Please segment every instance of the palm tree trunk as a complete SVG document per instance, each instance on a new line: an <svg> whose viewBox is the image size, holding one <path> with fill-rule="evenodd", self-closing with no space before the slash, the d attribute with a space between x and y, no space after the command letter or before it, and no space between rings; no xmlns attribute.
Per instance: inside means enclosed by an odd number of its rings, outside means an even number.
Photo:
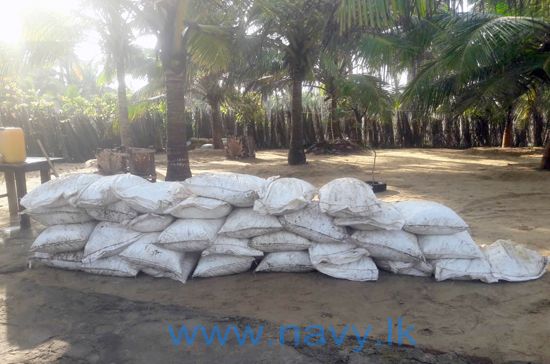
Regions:
<svg viewBox="0 0 550 364"><path fill-rule="evenodd" d="M302 91L302 81L303 77L294 76L292 82L292 109L291 122L290 145L288 155L288 165L300 165L306 163L306 158L304 150L303 123Z"/></svg>
<svg viewBox="0 0 550 364"><path fill-rule="evenodd" d="M125 147L130 147L134 146L133 135L130 127L128 109L128 103L126 90L125 73L125 65L123 57L119 56L117 60L116 68L118 84L118 103L119 125L120 131L121 145Z"/></svg>
<svg viewBox="0 0 550 364"><path fill-rule="evenodd" d="M220 102L216 99L217 100L211 100L210 105L212 112L212 133L213 145L214 149L223 149L224 147L222 137L223 132L220 106Z"/></svg>
<svg viewBox="0 0 550 364"><path fill-rule="evenodd" d="M550 170L550 140L548 140L544 149L543 155L541 163L541 168L545 170Z"/></svg>
<svg viewBox="0 0 550 364"><path fill-rule="evenodd" d="M512 109L510 108L508 112L505 128L503 133L502 142L502 148L509 148L513 147L513 124L512 113Z"/></svg>
<svg viewBox="0 0 550 364"><path fill-rule="evenodd" d="M167 133L167 170L166 181L182 181L192 176L188 157L187 144L185 112L185 100L184 96L185 84L185 71L178 74L167 68L165 72L166 91L167 123L166 129Z"/></svg>
<svg viewBox="0 0 550 364"><path fill-rule="evenodd" d="M532 115L533 125L533 142L534 146L539 147L543 145L543 138L544 122L543 117L537 108L536 107L533 111Z"/></svg>
<svg viewBox="0 0 550 364"><path fill-rule="evenodd" d="M330 139L333 140L337 139L341 137L341 130L338 118L337 117L337 101L338 103L337 97L334 92L332 93L331 93L330 116L330 125L329 129L330 131Z"/></svg>

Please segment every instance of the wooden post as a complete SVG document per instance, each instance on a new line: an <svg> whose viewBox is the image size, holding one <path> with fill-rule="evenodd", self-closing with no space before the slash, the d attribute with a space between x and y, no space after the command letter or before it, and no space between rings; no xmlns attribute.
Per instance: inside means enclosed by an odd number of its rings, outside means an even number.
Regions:
<svg viewBox="0 0 550 364"><path fill-rule="evenodd" d="M19 208L19 212L22 213L24 209L20 204L20 201L27 193L25 170L19 170L15 172L15 178L17 191L17 195ZM21 214L20 219L20 223L21 229L30 229L30 220L29 216L25 214Z"/></svg>
<svg viewBox="0 0 550 364"><path fill-rule="evenodd" d="M51 178L50 167L48 166L40 169L41 183L43 184L51 180Z"/></svg>
<svg viewBox="0 0 550 364"><path fill-rule="evenodd" d="M11 171L7 171L3 174L5 175L5 179L9 210L10 216L16 216L18 212L18 207L17 192L14 173Z"/></svg>

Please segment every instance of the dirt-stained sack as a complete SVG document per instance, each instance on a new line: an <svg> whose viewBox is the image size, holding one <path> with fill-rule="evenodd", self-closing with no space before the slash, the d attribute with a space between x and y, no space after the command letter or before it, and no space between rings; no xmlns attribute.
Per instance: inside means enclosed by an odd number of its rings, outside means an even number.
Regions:
<svg viewBox="0 0 550 364"><path fill-rule="evenodd" d="M328 183L319 189L319 205L322 212L334 217L367 217L380 210L379 203L370 185L358 179L348 177L336 179Z"/></svg>
<svg viewBox="0 0 550 364"><path fill-rule="evenodd" d="M292 272L297 273L314 271L315 270L311 262L307 251L293 251L289 252L279 252L269 253L260 263L254 272Z"/></svg>
<svg viewBox="0 0 550 364"><path fill-rule="evenodd" d="M336 264L344 264L353 262L358 260L365 256L369 256L369 253L366 249L351 243L314 243L309 249L310 258L312 263L316 265L323 263Z"/></svg>
<svg viewBox="0 0 550 364"><path fill-rule="evenodd" d="M20 203L30 212L36 209L52 209L58 207L63 207L72 203L74 198L84 189L101 178L101 176L94 174L69 174L40 185L31 191L22 198Z"/></svg>
<svg viewBox="0 0 550 364"><path fill-rule="evenodd" d="M126 203L122 201L118 201L118 202L105 206L91 208L87 208L86 211L90 216L96 220L117 223L122 223L133 219L138 216L138 212L133 209Z"/></svg>
<svg viewBox="0 0 550 364"><path fill-rule="evenodd" d="M362 216L354 217L338 217L334 219L334 224L340 226L348 226L354 229L359 230L371 231L376 230L400 230L403 228L405 220L397 208L394 207L393 204L380 201L379 202L380 209L368 216L360 217Z"/></svg>
<svg viewBox="0 0 550 364"><path fill-rule="evenodd" d="M437 259L466 259L485 258L479 246L474 241L467 231L462 232L450 235L418 235L418 241L419 245L426 259L432 260Z"/></svg>
<svg viewBox="0 0 550 364"><path fill-rule="evenodd" d="M430 261L430 263L435 266L435 278L437 281L452 280L480 280L486 283L494 283L498 282L498 279L494 277L491 271L491 267L486 258L477 258L475 259L443 259Z"/></svg>
<svg viewBox="0 0 550 364"><path fill-rule="evenodd" d="M526 247L509 240L499 240L487 246L483 249L491 269L492 274L496 279L513 282L518 282L532 280L540 278L546 272L548 264L548 258L541 255L537 252Z"/></svg>
<svg viewBox="0 0 550 364"><path fill-rule="evenodd" d="M313 244L310 240L293 233L285 231L280 231L255 237L250 240L249 246L264 252L276 252L299 251L307 250Z"/></svg>
<svg viewBox="0 0 550 364"><path fill-rule="evenodd" d="M51 208L47 207L41 208L37 208L31 211L24 210L24 213L30 216L34 220L45 226L49 226L73 224L79 224L93 221L94 220L85 210L69 205Z"/></svg>
<svg viewBox="0 0 550 364"><path fill-rule="evenodd" d="M423 254L418 245L417 238L415 235L402 231L387 231L381 230L379 231L357 231L352 234L352 240L357 244L365 248L369 251L371 257L382 260L387 260L403 262L415 262L424 260Z"/></svg>
<svg viewBox="0 0 550 364"><path fill-rule="evenodd" d="M120 257L128 261L141 270L150 273L154 270L156 277L165 277L177 280L183 283L185 283L198 261L198 254L189 253L189 257L194 259L185 261L186 253L176 252L162 248L154 244L158 240L159 234L149 234L150 238L143 238L132 244L119 254Z"/></svg>
<svg viewBox="0 0 550 364"><path fill-rule="evenodd" d="M225 217L231 213L232 207L229 203L220 200L203 197L191 196L165 212L167 212L177 218L184 219L188 218L197 219L217 219Z"/></svg>
<svg viewBox="0 0 550 364"><path fill-rule="evenodd" d="M60 225L52 226L44 230L35 240L30 249L31 252L42 252L52 254L79 251L83 250L88 241L89 238L96 225L95 221L88 223L80 224Z"/></svg>
<svg viewBox="0 0 550 364"><path fill-rule="evenodd" d="M310 203L318 191L314 186L307 182L296 178L278 178L268 182L258 193L259 197L254 204L254 211L266 215L281 215L294 212L304 208Z"/></svg>
<svg viewBox="0 0 550 364"><path fill-rule="evenodd" d="M260 257L265 254L261 251L253 248L249 246L249 239L241 239L228 237L219 235L214 241L214 243L202 252L202 256L212 255L215 254L228 255L243 256Z"/></svg>
<svg viewBox="0 0 550 364"><path fill-rule="evenodd" d="M144 233L160 232L163 231L174 222L174 218L169 215L161 215L150 213L141 215L129 221L126 221L122 224L133 230Z"/></svg>
<svg viewBox="0 0 550 364"><path fill-rule="evenodd" d="M448 207L437 202L421 200L413 200L409 201L403 201L393 204L401 213L405 220L404 230L419 235L445 235L458 233L467 230L468 226L458 214Z"/></svg>
<svg viewBox="0 0 550 364"><path fill-rule="evenodd" d="M230 255L209 255L207 256L202 256L193 274L193 277L213 277L231 275L249 271L255 259L254 257L242 257Z"/></svg>
<svg viewBox="0 0 550 364"><path fill-rule="evenodd" d="M402 262L383 260L375 260L375 263L379 269L391 272L395 274L422 277L428 277L434 275L434 269L433 265L427 262L422 261L414 262Z"/></svg>
<svg viewBox="0 0 550 364"><path fill-rule="evenodd" d="M137 267L118 256L112 256L107 258L103 259L96 260L92 262L83 262L82 265L81 270L85 272L93 274L110 276L121 277L136 277L140 270Z"/></svg>
<svg viewBox="0 0 550 364"><path fill-rule="evenodd" d="M256 176L243 174L231 173L206 173L194 176L186 180L184 184L194 195L216 199L228 202L230 204L237 207L252 207L256 198L258 197L258 192L268 181Z"/></svg>
<svg viewBox="0 0 550 364"><path fill-rule="evenodd" d="M191 195L182 182L161 182L151 183L147 181L144 183L139 183L134 186L121 188L120 184L116 185L113 191L116 196L138 212L143 213L165 214L172 208Z"/></svg>
<svg viewBox="0 0 550 364"><path fill-rule="evenodd" d="M370 257L364 256L361 259L347 264L337 264L323 263L315 265L314 266L317 271L334 278L344 279L354 281L377 281L379 272L374 262Z"/></svg>
<svg viewBox="0 0 550 364"><path fill-rule="evenodd" d="M35 261L39 262L49 267L60 269L69 270L73 270L78 271L82 269L82 265L83 251L79 251L75 252L68 252L64 253L52 254L41 252L35 252L30 255L29 260L29 267L32 268Z"/></svg>
<svg viewBox="0 0 550 364"><path fill-rule="evenodd" d="M143 236L143 234L132 230L118 224L107 222L101 222L94 229L84 249L83 263L90 263L96 261L94 260L102 259L117 255L128 246Z"/></svg>
<svg viewBox="0 0 550 364"><path fill-rule="evenodd" d="M171 250L183 252L199 252L204 250L210 246L214 241L220 228L224 224L224 219L183 219L175 222L163 231L160 236L158 246Z"/></svg>
<svg viewBox="0 0 550 364"><path fill-rule="evenodd" d="M200 258L200 253L179 253L183 254L183 258L181 267L176 274L172 272L158 269L145 267L139 270L148 275L152 276L156 278L168 278L179 281L182 283L186 283L196 266Z"/></svg>
<svg viewBox="0 0 550 364"><path fill-rule="evenodd" d="M54 268L67 270L82 271L87 273L110 276L121 277L136 277L139 271L134 265L124 260L118 256L114 256L92 262L83 263L81 260L83 256L83 251L73 252L56 254L52 255L47 253L36 252L29 258L30 262L37 261L47 266Z"/></svg>
<svg viewBox="0 0 550 364"><path fill-rule="evenodd" d="M279 220L286 230L306 238L314 242L323 243L341 243L349 241L349 235L345 227L335 225L331 217L321 212L318 203L313 202L306 208L293 213L281 216Z"/></svg>
<svg viewBox="0 0 550 364"><path fill-rule="evenodd" d="M93 208L104 207L117 202L120 200L115 193L116 189L124 190L141 184L150 183L146 180L137 176L129 174L122 174L110 176L102 177L85 188L80 190L78 194L73 200L75 205L82 208Z"/></svg>
<svg viewBox="0 0 550 364"><path fill-rule="evenodd" d="M282 230L282 225L276 217L268 215L262 215L256 212L251 208L237 208L227 218L226 222L220 230L218 234L236 238L249 238L275 232Z"/></svg>

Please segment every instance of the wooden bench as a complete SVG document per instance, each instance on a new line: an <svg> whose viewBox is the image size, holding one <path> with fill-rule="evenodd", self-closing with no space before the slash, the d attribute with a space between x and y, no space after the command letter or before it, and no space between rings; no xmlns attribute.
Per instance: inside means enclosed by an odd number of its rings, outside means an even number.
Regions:
<svg viewBox="0 0 550 364"><path fill-rule="evenodd" d="M7 193L0 196L0 198L8 197L9 212L12 217L23 211L23 208L20 204L20 200L27 194L26 177L26 172L40 171L41 183L46 183L51 179L50 166L46 158L38 157L28 157L23 163L17 164L12 164L0 163L0 172L4 172ZM30 220L28 215L20 214L20 225L21 229L26 229L30 228ZM51 163L62 161L62 158L50 158Z"/></svg>

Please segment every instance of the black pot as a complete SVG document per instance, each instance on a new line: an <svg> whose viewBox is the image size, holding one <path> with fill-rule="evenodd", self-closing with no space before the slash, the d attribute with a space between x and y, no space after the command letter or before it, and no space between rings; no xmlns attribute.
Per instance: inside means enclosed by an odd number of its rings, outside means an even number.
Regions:
<svg viewBox="0 0 550 364"><path fill-rule="evenodd" d="M366 181L366 183L370 185L375 193L385 192L387 189L387 184L383 182L375 181Z"/></svg>

